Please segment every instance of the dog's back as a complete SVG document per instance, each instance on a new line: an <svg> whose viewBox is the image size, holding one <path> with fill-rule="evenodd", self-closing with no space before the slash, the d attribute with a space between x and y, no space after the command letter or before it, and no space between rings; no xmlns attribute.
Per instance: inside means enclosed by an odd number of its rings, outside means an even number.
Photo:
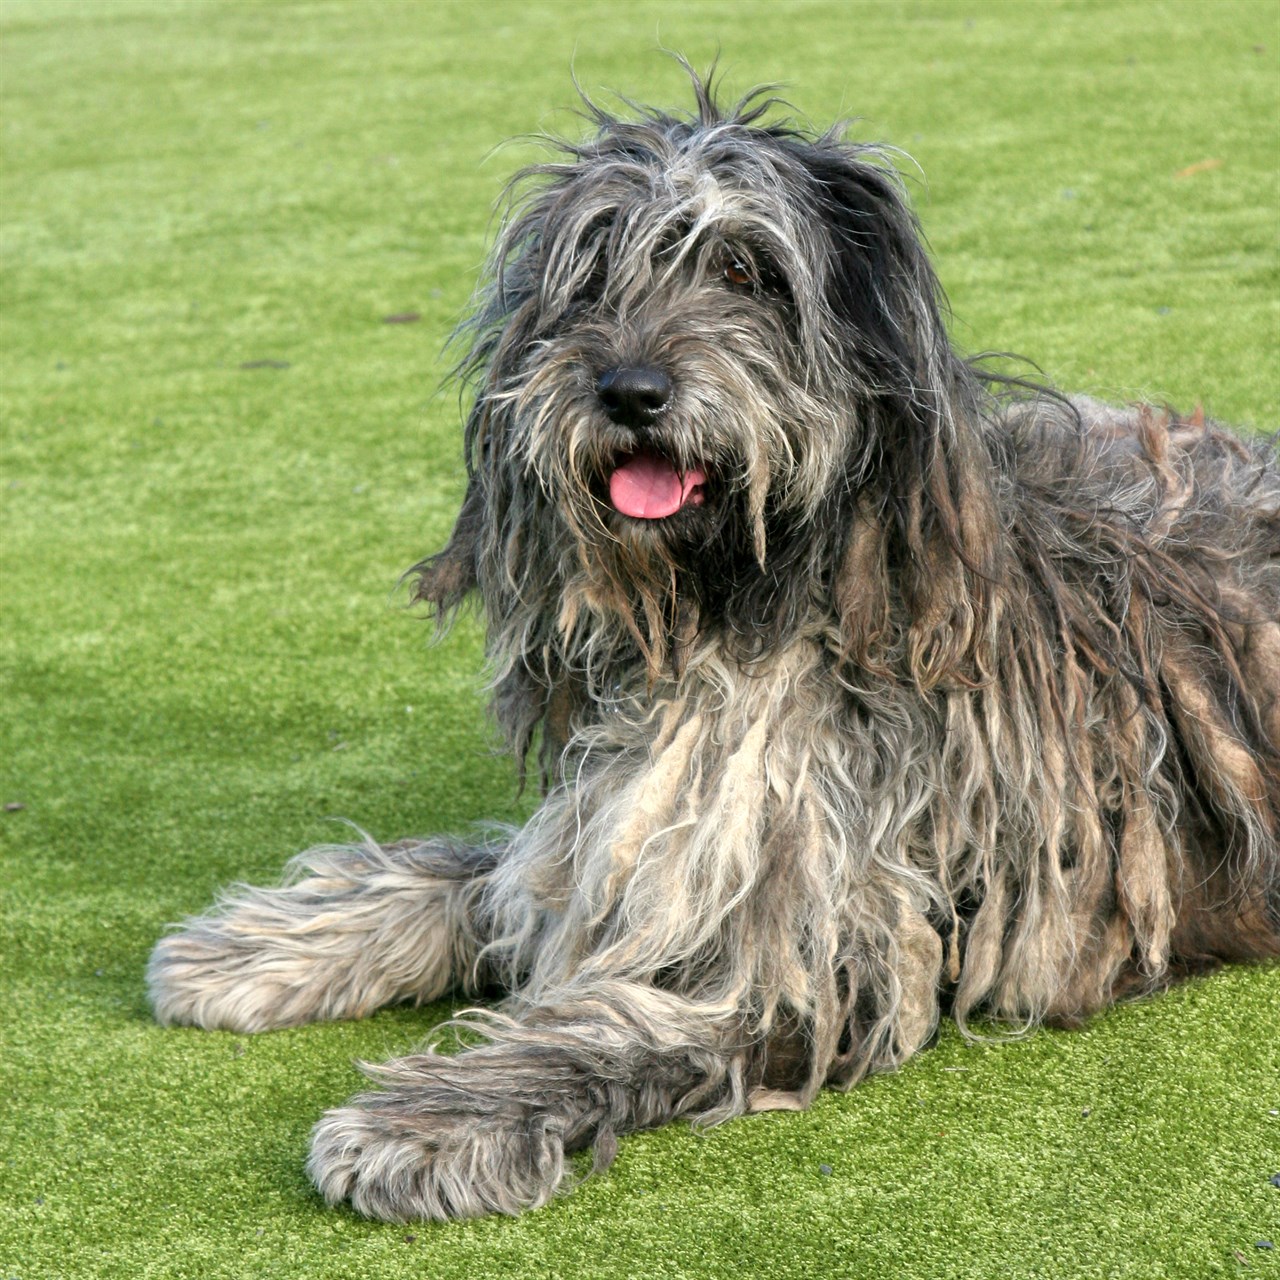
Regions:
<svg viewBox="0 0 1280 1280"><path fill-rule="evenodd" d="M1121 905L1165 880L1170 888L1166 978L1223 961L1280 955L1280 478L1273 438L1247 439L1196 414L1186 417L1148 406L1117 408L1084 396L1068 402L1026 401L1009 409L1003 424L1017 443L1017 519L1012 542L1038 561L1035 577L1056 615L1052 627L1072 636L1074 652L1066 661L1062 689L1085 678L1096 689L1130 687L1103 733L1147 762L1128 786L1143 785L1163 838L1138 859L1132 814L1119 818L1114 837L1116 895ZM1144 985L1140 962L1111 994ZM1094 780L1098 793L1126 784L1104 772Z"/></svg>

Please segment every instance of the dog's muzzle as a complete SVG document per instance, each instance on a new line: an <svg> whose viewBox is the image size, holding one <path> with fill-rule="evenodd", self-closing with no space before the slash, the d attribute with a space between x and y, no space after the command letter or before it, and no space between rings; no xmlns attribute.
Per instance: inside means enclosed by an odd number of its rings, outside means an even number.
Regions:
<svg viewBox="0 0 1280 1280"><path fill-rule="evenodd" d="M608 477L609 501L619 513L637 520L657 520L666 518L687 507L704 505L707 474L696 466L683 471L657 450L642 448L620 456ZM674 389L669 375L654 366L624 366L608 370L597 379L596 392L605 413L616 424L640 431L654 425L668 406Z"/></svg>

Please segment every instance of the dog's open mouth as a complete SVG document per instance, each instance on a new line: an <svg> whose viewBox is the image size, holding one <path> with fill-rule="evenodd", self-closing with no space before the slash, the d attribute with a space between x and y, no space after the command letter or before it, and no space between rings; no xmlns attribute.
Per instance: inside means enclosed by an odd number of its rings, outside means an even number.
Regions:
<svg viewBox="0 0 1280 1280"><path fill-rule="evenodd" d="M615 509L625 516L643 520L658 520L666 518L685 508L704 505L706 498L707 475L697 466L681 472L670 460L651 452L638 452L622 457L610 474L608 483L610 500Z"/></svg>

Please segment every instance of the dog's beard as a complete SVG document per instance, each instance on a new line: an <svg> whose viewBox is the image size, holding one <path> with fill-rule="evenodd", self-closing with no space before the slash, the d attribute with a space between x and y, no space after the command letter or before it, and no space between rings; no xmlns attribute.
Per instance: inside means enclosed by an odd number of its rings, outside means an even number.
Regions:
<svg viewBox="0 0 1280 1280"><path fill-rule="evenodd" d="M731 601L772 571L767 558L788 518L775 507L773 498L785 492L785 480L759 451L689 444L687 434L679 447L650 435L638 447L619 450L600 446L601 437L614 438L591 421L582 425L596 442L593 464L565 480L552 505L565 532L560 630L568 635L584 607L591 618L607 627L620 623L635 641L651 679L661 674L681 674L685 652L699 635L728 626ZM643 515L630 509L643 503Z"/></svg>
<svg viewBox="0 0 1280 1280"><path fill-rule="evenodd" d="M571 433L590 442L572 451L576 459L586 452L591 462L561 474L556 506L571 533L577 564L566 586L563 625L568 629L580 600L595 614L621 620L636 640L652 673L661 668L693 634L705 603L705 586L715 572L731 575L740 551L746 519L742 497L746 489L735 483L738 464L723 448L714 451L696 442L692 433L681 433L678 442L665 432L621 434L592 413Z"/></svg>

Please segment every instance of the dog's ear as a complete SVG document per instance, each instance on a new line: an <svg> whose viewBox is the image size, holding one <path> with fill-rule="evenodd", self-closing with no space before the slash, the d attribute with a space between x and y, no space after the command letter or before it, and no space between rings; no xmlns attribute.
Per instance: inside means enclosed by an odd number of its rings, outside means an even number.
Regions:
<svg viewBox="0 0 1280 1280"><path fill-rule="evenodd" d="M830 269L825 305L839 335L841 361L854 389L854 433L847 481L857 497L834 587L846 648L852 659L873 668L903 665L920 688L981 682L990 677L989 623L993 585L998 581L999 523L992 483L994 468L984 425L983 392L968 365L954 353L945 329L941 290L896 176L861 149L828 141L815 146L809 158L830 240Z"/></svg>
<svg viewBox="0 0 1280 1280"><path fill-rule="evenodd" d="M434 608L438 620L444 621L479 584L478 561L485 515L485 503L482 480L473 472L469 479L465 495L449 541L441 551L417 564L408 573L416 579L412 593L413 602L428 602Z"/></svg>
<svg viewBox="0 0 1280 1280"><path fill-rule="evenodd" d="M466 419L463 436L468 475L467 489L450 538L443 550L419 562L404 576L415 579L412 601L432 605L438 621L443 623L471 593L482 587L481 558L487 537L494 537L491 517L501 513L505 505L495 491L503 482L500 466L503 411L495 409L488 391L504 377L503 361L519 344L508 331L530 290L519 241L509 230L505 233L518 241L514 248L501 241L494 254L490 281L477 292L472 314L457 327L449 343L463 348L463 356L452 372L458 383L474 386L474 398Z"/></svg>
<svg viewBox="0 0 1280 1280"><path fill-rule="evenodd" d="M525 785L528 757L536 745L544 793L560 776L562 752L576 724L576 715L586 699L582 684L566 671L556 643L555 626L559 602L556 552L541 540L553 527L543 511L546 497L537 486L520 483L509 453L510 407L491 391L505 377L504 355L520 348L519 335L504 327L500 303L492 301L468 360L478 386L464 432L469 478L463 502L446 547L412 568L413 600L429 603L442 624L473 593L481 598L492 677L490 710L514 756L521 788Z"/></svg>
<svg viewBox="0 0 1280 1280"><path fill-rule="evenodd" d="M826 137L813 144L804 155L826 233L828 268L823 302L847 351L850 369L865 385L889 395L913 399L938 391L941 369L951 355L942 318L942 293L924 246L918 222L906 202L900 179L877 148L840 143Z"/></svg>

